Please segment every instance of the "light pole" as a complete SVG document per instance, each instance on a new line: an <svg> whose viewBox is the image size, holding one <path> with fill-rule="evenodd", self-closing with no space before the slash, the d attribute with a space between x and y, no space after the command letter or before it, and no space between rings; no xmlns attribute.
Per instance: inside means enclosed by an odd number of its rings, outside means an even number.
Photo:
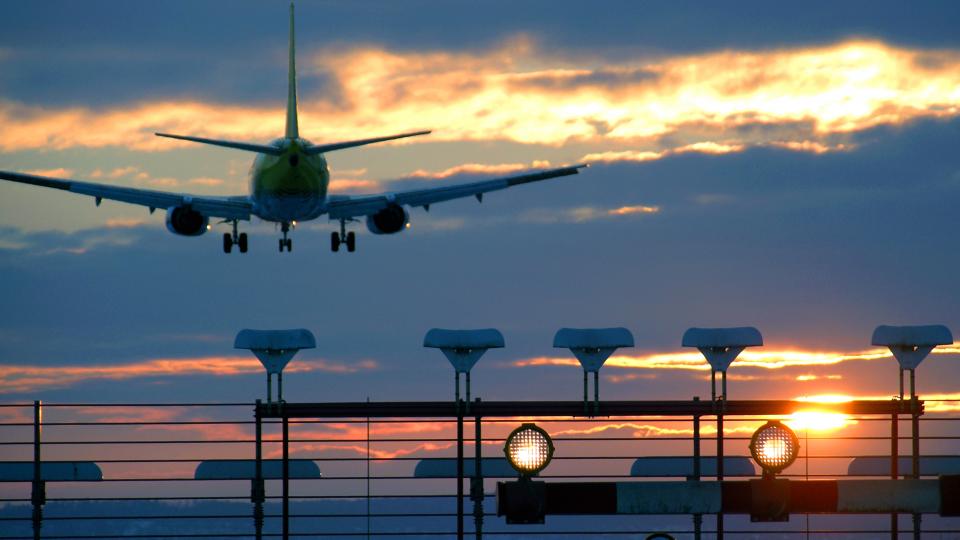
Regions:
<svg viewBox="0 0 960 540"><path fill-rule="evenodd" d="M457 538L461 540L464 536L463 492L464 469L463 452L464 441L463 428L463 419L470 401L470 373L472 368L489 348L504 348L504 340L502 335L497 329L455 330L434 328L428 331L424 338L423 346L429 348L439 348L455 369L455 400L457 420ZM482 501L483 497L481 464L482 460L480 417L475 417L475 472L471 487L471 497L474 501L474 517L477 539L481 538L482 522ZM466 408L460 398L460 373L465 373L466 385Z"/></svg>
<svg viewBox="0 0 960 540"><path fill-rule="evenodd" d="M920 451L919 422L920 413L916 385L915 370L936 346L953 344L953 338L949 329L942 325L904 326L893 326L881 325L874 330L871 341L872 345L887 347L899 363L899 399L904 400L904 370L909 371L912 430L912 478L919 478L919 455ZM913 514L914 539L920 540L920 514ZM898 532L897 516L893 514L891 521L894 538ZM892 444L892 448L898 455L899 436ZM895 421L895 434L898 430L899 415ZM894 468L898 459L895 454L893 458Z"/></svg>
<svg viewBox="0 0 960 540"><path fill-rule="evenodd" d="M723 415L727 398L727 382L726 373L728 368L743 350L748 347L764 345L761 334L755 327L736 327L732 328L690 328L682 336L682 346L697 348L706 359L711 368L711 396L717 416L717 444L716 448L717 458L717 480L723 480L724 438ZM723 513L717 513L717 539L723 540ZM718 401L716 387L716 374L719 370L722 377L721 395ZM699 462L695 461L695 471L699 471Z"/></svg>

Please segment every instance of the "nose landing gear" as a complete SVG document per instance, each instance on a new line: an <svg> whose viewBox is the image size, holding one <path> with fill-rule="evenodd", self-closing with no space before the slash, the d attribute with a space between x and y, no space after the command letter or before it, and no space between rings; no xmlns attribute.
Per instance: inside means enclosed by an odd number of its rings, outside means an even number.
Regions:
<svg viewBox="0 0 960 540"><path fill-rule="evenodd" d="M340 229L339 233L335 231L331 233L331 252L338 252L341 244L345 244L348 252L354 252L356 248L356 234L352 231L346 233L346 219L340 219Z"/></svg>
<svg viewBox="0 0 960 540"><path fill-rule="evenodd" d="M292 252L292 239L288 238L288 234L292 225L288 222L283 222L281 225L281 231L283 235L283 238L279 239L279 251L283 252L285 248L287 252Z"/></svg>
<svg viewBox="0 0 960 540"><path fill-rule="evenodd" d="M248 238L246 233L238 233L238 220L232 220L232 233L224 233L223 238L223 251L228 254L232 252L232 248L235 244L238 248L240 253L246 253L248 249Z"/></svg>

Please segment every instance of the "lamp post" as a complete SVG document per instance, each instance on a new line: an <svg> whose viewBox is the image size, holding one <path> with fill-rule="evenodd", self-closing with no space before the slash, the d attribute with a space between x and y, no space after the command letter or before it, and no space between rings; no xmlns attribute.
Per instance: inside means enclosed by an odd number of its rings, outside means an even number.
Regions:
<svg viewBox="0 0 960 540"><path fill-rule="evenodd" d="M424 338L423 346L429 348L439 348L455 369L455 400L457 421L457 539L463 539L464 533L463 496L464 463L463 458L464 437L463 432L463 418L470 401L470 373L472 368L489 348L504 348L504 340L502 335L497 329L455 330L434 328L428 331ZM482 459L480 417L475 418L475 474L472 481L471 491L474 502L474 515L477 539L481 537L482 517L482 476L481 465ZM462 403L460 397L460 373L465 373L466 391L466 408Z"/></svg>
<svg viewBox="0 0 960 540"><path fill-rule="evenodd" d="M588 384L588 373L594 373L594 406L593 411L596 415L599 410L599 371L604 363L619 347L634 347L634 337L627 328L616 328L579 329L569 328L562 328L556 332L553 345L556 348L567 348L573 353L580 363L583 369L583 390L584 412L589 413Z"/></svg>
<svg viewBox="0 0 960 540"><path fill-rule="evenodd" d="M909 371L912 430L912 478L919 478L919 456L920 450L919 427L919 418L920 414L916 386L915 370L936 346L953 344L953 338L949 329L942 325L904 326L895 326L881 325L874 330L871 341L872 345L887 347L899 363L899 399L904 400L904 370ZM914 539L920 540L920 514L913 514ZM897 516L893 514L891 521L894 538L898 532ZM899 436L891 444L895 454L898 454ZM899 415L894 421L894 434L898 431ZM894 469L899 458L894 454L892 460Z"/></svg>
<svg viewBox="0 0 960 540"><path fill-rule="evenodd" d="M762 335L755 327L735 327L733 328L690 328L682 336L682 346L697 348L706 359L711 368L711 395L714 406L717 411L717 480L723 480L723 464L724 448L723 417L727 395L726 373L728 368L746 347L763 345ZM723 513L717 513L717 539L723 540ZM720 401L717 400L716 381L717 371L721 372L722 382Z"/></svg>
<svg viewBox="0 0 960 540"><path fill-rule="evenodd" d="M234 345L235 349L244 349L251 350L263 365L267 373L267 404L272 406L271 377L276 373L278 384L278 407L284 403L282 395L282 372L285 367L301 349L316 348L316 341L311 332L303 328L286 330L260 330L244 329L237 334ZM258 538L262 536L262 506L265 499L265 487L262 468L261 429L261 418L260 403L258 399L256 410L256 451L255 476L252 481L252 496L255 506L256 533ZM284 539L289 536L289 478L289 422L285 412L282 416L282 530Z"/></svg>

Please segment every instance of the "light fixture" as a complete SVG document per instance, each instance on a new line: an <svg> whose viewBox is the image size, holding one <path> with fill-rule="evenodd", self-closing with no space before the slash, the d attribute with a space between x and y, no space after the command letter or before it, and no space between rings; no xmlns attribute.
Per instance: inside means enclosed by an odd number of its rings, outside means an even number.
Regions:
<svg viewBox="0 0 960 540"><path fill-rule="evenodd" d="M755 327L738 327L734 328L689 328L682 337L682 347L696 347L704 356L711 368L711 394L713 401L716 401L716 373L720 371L722 378L721 400L727 400L726 383L726 372L732 363L746 347L763 346L762 334Z"/></svg>
<svg viewBox="0 0 960 540"><path fill-rule="evenodd" d="M599 413L599 371L604 363L619 347L634 347L634 338L630 331L625 328L606 328L584 329L562 328L556 332L554 339L554 348L567 348L576 356L583 369L583 390L584 412L589 414L588 399L588 373L592 372L594 376L594 414Z"/></svg>
<svg viewBox="0 0 960 540"><path fill-rule="evenodd" d="M934 348L939 345L949 345L953 343L953 336L947 327L940 325L912 326L893 326L881 325L876 328L873 334L871 344L888 347L900 365L900 399L904 399L904 370L909 371L910 377L910 393L911 399L916 398L915 370Z"/></svg>
<svg viewBox="0 0 960 540"><path fill-rule="evenodd" d="M765 478L771 478L793 463L798 456L800 444L797 435L787 426L776 419L768 422L755 431L751 438L749 449L752 456L762 469Z"/></svg>
<svg viewBox="0 0 960 540"><path fill-rule="evenodd" d="M459 405L460 399L460 373L465 374L466 382L466 404L470 403L470 370L489 348L504 348L504 339L501 333L495 329L463 330L455 330L434 328L428 331L424 339L423 346L429 348L438 348L447 358L455 370L455 400Z"/></svg>
<svg viewBox="0 0 960 540"><path fill-rule="evenodd" d="M243 329L236 335L234 348L251 350L261 362L267 373L267 402L272 404L271 376L276 373L278 384L277 400L283 403L282 388L282 372L285 367L301 349L310 349L316 347L316 341L312 333L305 329L277 330L261 330Z"/></svg>
<svg viewBox="0 0 960 540"><path fill-rule="evenodd" d="M552 459L554 452L554 446L550 437L546 431L532 423L525 423L513 431L507 438L504 447L504 452L509 463L522 477L526 478L534 475L545 469Z"/></svg>

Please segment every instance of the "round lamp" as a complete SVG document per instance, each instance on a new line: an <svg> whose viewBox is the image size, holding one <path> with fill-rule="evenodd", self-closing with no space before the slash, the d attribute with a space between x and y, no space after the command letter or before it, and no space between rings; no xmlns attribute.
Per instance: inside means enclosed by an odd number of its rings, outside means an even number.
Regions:
<svg viewBox="0 0 960 540"><path fill-rule="evenodd" d="M551 461L554 451L554 446L550 437L544 430L531 423L525 423L513 431L507 438L504 448L504 452L509 463L521 476L532 476L543 470Z"/></svg>
<svg viewBox="0 0 960 540"><path fill-rule="evenodd" d="M766 476L772 476L779 473L794 462L799 452L799 441L797 435L787 426L775 420L768 422L755 431L751 439L749 447L752 457L760 466Z"/></svg>

